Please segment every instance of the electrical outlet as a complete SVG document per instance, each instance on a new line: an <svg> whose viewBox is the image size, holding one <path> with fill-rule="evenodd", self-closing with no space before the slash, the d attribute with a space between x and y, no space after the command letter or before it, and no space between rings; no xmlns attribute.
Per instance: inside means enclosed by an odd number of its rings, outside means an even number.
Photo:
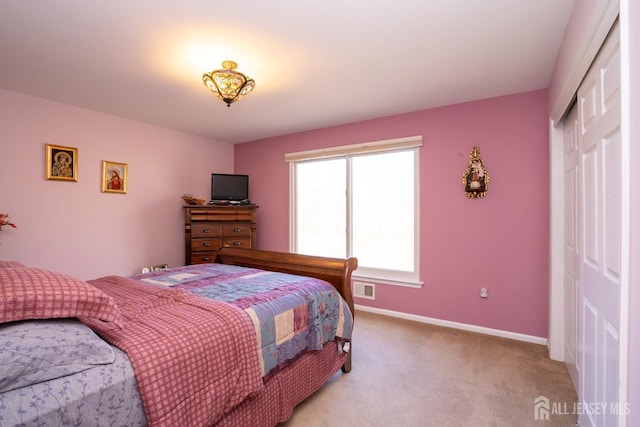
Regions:
<svg viewBox="0 0 640 427"><path fill-rule="evenodd" d="M480 291L480 297L483 298L487 298L488 296L488 290L485 288L481 288Z"/></svg>

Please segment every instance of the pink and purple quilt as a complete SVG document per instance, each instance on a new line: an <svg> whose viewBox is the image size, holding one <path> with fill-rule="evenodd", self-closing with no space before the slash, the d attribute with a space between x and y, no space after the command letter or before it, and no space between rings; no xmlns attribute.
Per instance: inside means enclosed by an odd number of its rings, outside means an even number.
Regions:
<svg viewBox="0 0 640 427"><path fill-rule="evenodd" d="M253 323L255 328L262 375L266 375L275 368L283 365L305 351L322 349L326 342L337 340L342 351L342 343L350 342L353 318L347 304L333 286L327 282L314 278L221 264L198 264L139 275L133 278L144 283L184 290L203 297L229 303L245 311Z"/></svg>

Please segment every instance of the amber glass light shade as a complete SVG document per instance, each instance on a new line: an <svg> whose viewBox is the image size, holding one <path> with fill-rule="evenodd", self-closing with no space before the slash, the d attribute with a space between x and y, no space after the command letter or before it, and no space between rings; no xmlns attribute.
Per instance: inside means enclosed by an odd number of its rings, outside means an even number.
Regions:
<svg viewBox="0 0 640 427"><path fill-rule="evenodd" d="M236 63L232 61L222 61L222 69L212 71L203 75L203 82L215 95L226 103L229 108L232 103L237 101L253 90L255 86L254 80L237 71L235 71L237 67Z"/></svg>

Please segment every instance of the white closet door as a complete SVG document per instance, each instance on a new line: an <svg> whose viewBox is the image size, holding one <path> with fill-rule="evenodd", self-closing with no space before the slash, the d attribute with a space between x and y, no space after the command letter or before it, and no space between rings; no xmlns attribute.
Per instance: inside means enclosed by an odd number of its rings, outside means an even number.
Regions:
<svg viewBox="0 0 640 427"><path fill-rule="evenodd" d="M620 331L621 321L621 233L622 221L621 212L622 194L621 171L621 121L619 29L616 25L600 52L578 91L577 102L578 106L579 180L578 188L579 210L579 225L578 296L580 317L578 336L579 396L582 404L604 404L602 411L583 411L579 416L580 425L601 427L624 425L624 419L614 409L618 404L626 373L621 371L620 361L621 353Z"/></svg>

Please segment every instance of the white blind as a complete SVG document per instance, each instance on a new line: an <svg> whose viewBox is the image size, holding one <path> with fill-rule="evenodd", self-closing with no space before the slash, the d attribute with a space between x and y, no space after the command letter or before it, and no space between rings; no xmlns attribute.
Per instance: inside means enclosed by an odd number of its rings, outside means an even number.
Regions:
<svg viewBox="0 0 640 427"><path fill-rule="evenodd" d="M422 146L422 136L413 136L400 138L371 142L313 150L285 154L285 162L291 162L302 161L321 158L340 157L340 156L388 151L403 149L408 148L413 148Z"/></svg>

